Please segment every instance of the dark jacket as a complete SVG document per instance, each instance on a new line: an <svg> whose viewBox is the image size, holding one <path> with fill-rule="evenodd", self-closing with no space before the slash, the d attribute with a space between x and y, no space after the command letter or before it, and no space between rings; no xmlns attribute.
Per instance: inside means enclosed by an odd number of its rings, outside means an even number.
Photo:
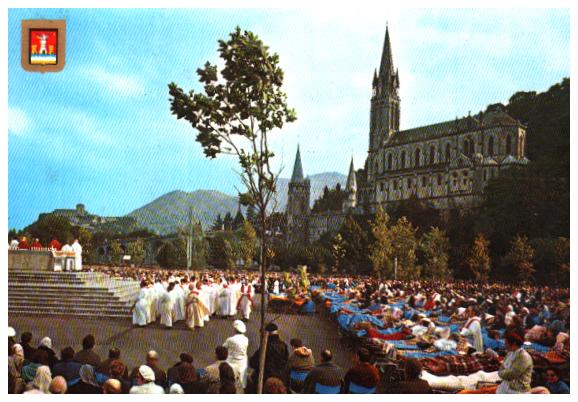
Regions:
<svg viewBox="0 0 578 402"><path fill-rule="evenodd" d="M184 384L182 383L180 384L185 394L205 394L207 390L207 387L205 383L199 380L196 381Z"/></svg>
<svg viewBox="0 0 578 402"><path fill-rule="evenodd" d="M68 381L79 378L79 371L82 364L72 360L68 360L66 361L62 361L56 364L55 365L52 370L52 374L53 378L57 376L62 376Z"/></svg>
<svg viewBox="0 0 578 402"><path fill-rule="evenodd" d="M401 394L431 394L432 390L428 382L420 378L412 380L404 381L400 382L393 387L391 391L392 393Z"/></svg>
<svg viewBox="0 0 578 402"><path fill-rule="evenodd" d="M27 343L21 344L22 347L24 352L25 359L31 361L37 349L33 347L29 344Z"/></svg>
<svg viewBox="0 0 578 402"><path fill-rule="evenodd" d="M38 351L39 350L45 351L48 355L48 358L49 366L52 370L55 364L59 362L59 360L57 357L55 352L51 349L41 345L41 346L38 347Z"/></svg>
<svg viewBox="0 0 578 402"><path fill-rule="evenodd" d="M101 359L99 355L95 353L92 349L85 349L76 353L74 357L74 360L79 363L83 364L87 364L91 365L96 368L100 363Z"/></svg>
<svg viewBox="0 0 578 402"><path fill-rule="evenodd" d="M283 380L289 356L287 344L281 340L277 334L268 336L265 364L264 380L270 377L277 377ZM251 358L249 364L255 371L255 375L258 375L259 365L259 357L260 349L258 349Z"/></svg>
<svg viewBox="0 0 578 402"><path fill-rule="evenodd" d="M348 393L349 389L349 384L354 383L363 387L372 388L377 386L380 380L379 373L376 367L369 363L361 362L354 366L353 368L349 369L344 378L345 387L343 392Z"/></svg>
<svg viewBox="0 0 578 402"><path fill-rule="evenodd" d="M110 371L109 373L110 367L112 362L119 359L114 359L108 358L100 363L95 369L95 371L110 377ZM123 378L127 380L129 379L128 373L128 369L125 364L125 370L123 374Z"/></svg>
<svg viewBox="0 0 578 402"><path fill-rule="evenodd" d="M327 386L343 386L343 369L339 366L331 362L326 362L318 365L313 368L305 380L304 393L315 393L315 384L319 384Z"/></svg>
<svg viewBox="0 0 578 402"><path fill-rule="evenodd" d="M79 382L69 387L67 393L70 394L101 394L102 392L100 388L101 387L96 387L87 383L82 382L84 381L79 381Z"/></svg>

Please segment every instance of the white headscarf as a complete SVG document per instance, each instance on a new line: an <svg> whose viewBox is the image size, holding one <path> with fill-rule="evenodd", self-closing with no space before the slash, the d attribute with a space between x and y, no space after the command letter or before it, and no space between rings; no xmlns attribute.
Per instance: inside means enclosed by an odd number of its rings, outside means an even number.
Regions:
<svg viewBox="0 0 578 402"><path fill-rule="evenodd" d="M52 342L50 338L49 337L45 337L41 340L40 344L45 347L49 349L52 349Z"/></svg>

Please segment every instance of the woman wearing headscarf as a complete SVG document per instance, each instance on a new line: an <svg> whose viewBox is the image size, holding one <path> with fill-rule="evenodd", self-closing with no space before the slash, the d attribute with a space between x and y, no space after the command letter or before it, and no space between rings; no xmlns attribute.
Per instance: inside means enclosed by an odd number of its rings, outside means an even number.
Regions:
<svg viewBox="0 0 578 402"><path fill-rule="evenodd" d="M80 374L80 381L73 385L69 387L68 392L70 394L98 394L102 393L101 389L97 382L95 375L93 366L86 364L81 366L79 374Z"/></svg>
<svg viewBox="0 0 578 402"><path fill-rule="evenodd" d="M56 355L56 354L52 348L52 342L50 338L48 337L44 337L41 341L38 350L42 350L46 352L48 356L48 364L51 369L53 368L55 364L59 362L59 360Z"/></svg>
<svg viewBox="0 0 578 402"><path fill-rule="evenodd" d="M49 389L52 379L52 375L50 369L47 365L42 365L37 368L34 379L27 386L27 391L23 393L37 393L48 394L50 393Z"/></svg>
<svg viewBox="0 0 578 402"><path fill-rule="evenodd" d="M14 388L13 392L16 394L22 393L23 389L24 391L25 382L22 378L21 372L25 358L24 355L24 350L20 344L14 344L11 349L12 354L8 357L8 369L9 373L12 377L14 382Z"/></svg>

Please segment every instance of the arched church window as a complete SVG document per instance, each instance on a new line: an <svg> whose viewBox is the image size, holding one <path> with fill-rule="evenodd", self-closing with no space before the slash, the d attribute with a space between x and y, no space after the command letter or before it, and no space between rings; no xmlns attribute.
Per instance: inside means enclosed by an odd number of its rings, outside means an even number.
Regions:
<svg viewBox="0 0 578 402"><path fill-rule="evenodd" d="M493 155L494 153L494 140L492 136L491 136L488 141L488 155Z"/></svg>
<svg viewBox="0 0 578 402"><path fill-rule="evenodd" d="M392 168L393 158L391 152L389 155L388 153L388 159L387 164L388 170L392 170Z"/></svg>
<svg viewBox="0 0 578 402"><path fill-rule="evenodd" d="M512 153L512 143L511 136L508 135L506 138L506 153L507 155L511 155Z"/></svg>
<svg viewBox="0 0 578 402"><path fill-rule="evenodd" d="M405 167L406 161L406 152L404 151L402 151L401 156L400 164L402 169L406 168Z"/></svg>
<svg viewBox="0 0 578 402"><path fill-rule="evenodd" d="M435 162L435 146L431 146L430 149L430 155L429 162L430 164L434 164Z"/></svg>
<svg viewBox="0 0 578 402"><path fill-rule="evenodd" d="M418 167L420 166L420 160L421 152L420 148L417 148L415 151L415 166Z"/></svg>
<svg viewBox="0 0 578 402"><path fill-rule="evenodd" d="M450 145L451 144L447 143L445 149L445 161L448 162L450 161L451 153Z"/></svg>

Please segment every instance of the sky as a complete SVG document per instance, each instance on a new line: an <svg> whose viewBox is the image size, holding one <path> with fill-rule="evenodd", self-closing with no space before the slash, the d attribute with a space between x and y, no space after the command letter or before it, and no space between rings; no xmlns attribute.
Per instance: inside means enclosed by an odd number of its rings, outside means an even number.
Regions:
<svg viewBox="0 0 578 402"><path fill-rule="evenodd" d="M8 15L8 226L20 229L33 222L40 213L84 203L89 212L105 216L124 215L166 193L175 190L215 189L234 195L240 184L235 171L237 161L228 155L206 160L190 124L171 115L167 84L173 80L186 90L201 88L195 71L207 61L220 66L217 40L227 38L237 25L257 34L280 57L289 106L296 109L298 120L272 135L271 147L276 153L274 166L284 178L290 176L296 148L300 144L305 175L334 171L346 174L352 156L356 167L364 165L369 139L369 112L373 71L379 65L387 23L389 27L394 64L400 71L401 129L436 123L483 110L489 103L506 102L517 90L543 91L570 74L570 11L562 9L398 9L348 8L242 10L224 9L175 10L92 9L10 9ZM67 19L66 65L62 73L25 73L20 64L21 19Z"/></svg>

